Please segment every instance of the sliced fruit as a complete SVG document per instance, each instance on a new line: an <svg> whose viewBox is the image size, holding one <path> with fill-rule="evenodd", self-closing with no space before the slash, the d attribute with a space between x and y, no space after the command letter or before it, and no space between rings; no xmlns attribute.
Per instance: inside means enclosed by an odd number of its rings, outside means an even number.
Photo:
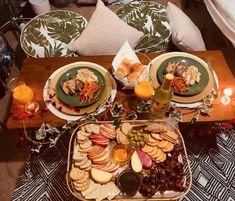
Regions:
<svg viewBox="0 0 235 201"><path fill-rule="evenodd" d="M99 170L95 168L91 168L91 175L94 180L95 181L102 184L109 183L107 182L111 181L113 174L111 173L109 173L105 171Z"/></svg>
<svg viewBox="0 0 235 201"><path fill-rule="evenodd" d="M138 155L136 151L135 151L132 156L131 159L131 165L132 169L136 172L141 172L142 168L142 164Z"/></svg>
<svg viewBox="0 0 235 201"><path fill-rule="evenodd" d="M107 152L106 153L103 157L94 159L93 160L94 163L97 162L103 163L101 162L106 161L107 158L110 159L110 154L111 153Z"/></svg>
<svg viewBox="0 0 235 201"><path fill-rule="evenodd" d="M140 150L136 150L137 154L138 155L141 162L144 168L148 169L151 168L152 164L152 159L148 156L149 155L144 152Z"/></svg>

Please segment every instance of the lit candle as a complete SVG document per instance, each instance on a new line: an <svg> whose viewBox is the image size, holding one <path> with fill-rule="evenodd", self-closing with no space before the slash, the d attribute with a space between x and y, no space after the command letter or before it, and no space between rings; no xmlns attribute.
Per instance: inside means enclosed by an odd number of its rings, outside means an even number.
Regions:
<svg viewBox="0 0 235 201"><path fill-rule="evenodd" d="M232 88L225 88L223 92L224 94L225 95L230 96L234 93L233 92Z"/></svg>
<svg viewBox="0 0 235 201"><path fill-rule="evenodd" d="M221 103L224 105L229 105L231 103L231 99L230 96L226 95L224 96L222 96L221 99Z"/></svg>
<svg viewBox="0 0 235 201"><path fill-rule="evenodd" d="M143 100L146 100L151 98L153 94L154 90L152 84L152 82L150 81L143 80L145 81L142 81L135 85L134 90L135 93L137 97Z"/></svg>

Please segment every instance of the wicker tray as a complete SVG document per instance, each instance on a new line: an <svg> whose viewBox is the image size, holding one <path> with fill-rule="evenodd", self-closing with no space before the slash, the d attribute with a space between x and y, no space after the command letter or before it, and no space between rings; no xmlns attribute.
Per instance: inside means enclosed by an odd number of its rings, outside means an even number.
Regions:
<svg viewBox="0 0 235 201"><path fill-rule="evenodd" d="M192 174L187 154L186 149L183 138L179 130L174 126L172 124L162 120L153 121L149 120L137 120L133 121L122 121L122 123L127 122L128 122L135 126L145 125L152 124L158 124L166 126L169 130L173 131L177 134L179 135L179 139L178 143L183 147L183 153L181 154L182 158L182 161L184 165L185 179L185 190L181 192L171 191L166 191L162 194L161 195L158 191L153 197L150 198L144 197L139 193L137 193L134 197L126 198L128 197L123 197L120 195L116 196L114 200L133 200L131 199L140 200L172 200L176 200L185 196L189 191L191 187L192 183ZM74 191L71 182L69 175L72 165L72 157L74 141L77 132L80 128L81 127L87 124L94 123L98 124L109 123L114 123L110 121L99 121L93 122L95 121L91 122L88 122L78 125L76 129L73 132L71 136L69 144L68 157L67 165L66 180L69 190L74 196L80 200L85 200L85 198L78 192Z"/></svg>

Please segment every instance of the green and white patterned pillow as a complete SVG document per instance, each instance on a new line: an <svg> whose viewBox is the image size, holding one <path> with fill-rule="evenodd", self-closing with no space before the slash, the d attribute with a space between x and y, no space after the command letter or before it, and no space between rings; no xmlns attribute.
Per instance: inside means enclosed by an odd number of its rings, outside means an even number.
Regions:
<svg viewBox="0 0 235 201"><path fill-rule="evenodd" d="M158 3L153 2L149 1L143 1L139 2L133 2L122 7L116 11L116 14L124 21L131 26L144 33L144 36L140 39L135 48L136 51L145 52L149 52L166 51L167 49L171 33L170 32L170 28L167 16L166 7Z"/></svg>
<svg viewBox="0 0 235 201"><path fill-rule="evenodd" d="M28 56L35 57L44 57L65 56L67 57L75 54L68 49L68 43L73 39L79 36L87 24L86 19L80 15L76 13L68 11L52 11L45 14L39 15L34 18L28 22L24 29L21 33L20 42L22 48Z"/></svg>

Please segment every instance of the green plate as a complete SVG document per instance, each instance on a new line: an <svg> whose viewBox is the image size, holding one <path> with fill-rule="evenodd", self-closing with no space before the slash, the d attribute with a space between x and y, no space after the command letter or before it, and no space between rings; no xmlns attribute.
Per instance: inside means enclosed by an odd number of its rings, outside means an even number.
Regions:
<svg viewBox="0 0 235 201"><path fill-rule="evenodd" d="M55 10L57 11L52 11L35 17L27 23L25 27L21 33L20 39L20 43L22 48L27 55L33 57L53 57L57 56L64 57L75 56L75 54L68 49L68 45L71 40L77 38L81 34L85 27L86 27L87 23L86 19L82 16L74 12L69 11Z"/></svg>
<svg viewBox="0 0 235 201"><path fill-rule="evenodd" d="M170 36L171 35L170 28L167 16L166 7L158 3L149 1L141 1L139 2L132 2L123 6L116 11L116 13L119 17L121 19L129 25L140 31L144 33L144 35L138 42L135 48L136 51L141 52L151 52L166 51L167 49Z"/></svg>
<svg viewBox="0 0 235 201"><path fill-rule="evenodd" d="M96 69L85 66L79 66L81 67L76 67L72 69L68 70L68 71L61 75L56 84L56 93L59 100L68 105L72 105L82 107L90 105L98 101L102 94L104 90L105 86L105 79L102 74L98 71ZM67 78L71 77L73 75L77 74L77 70L79 70L80 69L87 69L91 71L96 75L98 79L98 83L101 85L101 89L94 94L95 99L94 97L92 100L82 103L79 102L79 96L76 94L75 94L71 96L64 93L60 86L63 81Z"/></svg>
<svg viewBox="0 0 235 201"><path fill-rule="evenodd" d="M162 83L164 78L164 70L165 68L168 64L170 62L176 61L187 64L188 65L192 65L198 68L198 70L201 74L199 83L195 83L194 85L190 86L189 85L189 90L182 92L181 93L175 90L174 91L175 94L185 96L192 96L202 92L207 85L209 80L209 76L208 72L204 66L204 65L197 61L191 58L180 56L175 56L177 57L172 57L167 59L161 63L156 75L160 83Z"/></svg>

